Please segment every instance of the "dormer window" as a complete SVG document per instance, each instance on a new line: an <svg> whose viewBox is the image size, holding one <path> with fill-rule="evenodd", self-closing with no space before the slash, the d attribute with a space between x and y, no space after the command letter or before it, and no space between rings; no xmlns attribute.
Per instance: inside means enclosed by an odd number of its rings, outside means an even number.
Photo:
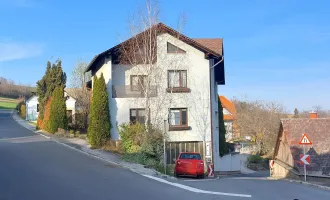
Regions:
<svg viewBox="0 0 330 200"><path fill-rule="evenodd" d="M168 42L167 43L167 53L185 53L187 52L182 49Z"/></svg>

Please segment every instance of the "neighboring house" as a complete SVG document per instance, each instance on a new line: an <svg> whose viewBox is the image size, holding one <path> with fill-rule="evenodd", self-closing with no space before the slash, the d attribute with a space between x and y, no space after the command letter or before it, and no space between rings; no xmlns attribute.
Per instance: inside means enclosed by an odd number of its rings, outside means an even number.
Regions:
<svg viewBox="0 0 330 200"><path fill-rule="evenodd" d="M157 65L165 72L156 76L158 83L151 88L152 92L152 97L151 106L149 114L150 122L161 130L167 132L167 163L173 163L180 151L193 151L200 152L205 155L208 161L214 161L215 165L220 160L219 151L218 108L218 104L217 85L224 84L223 40L219 38L210 39L192 39L180 34L174 30L161 23L154 26L160 29L156 39L157 55ZM93 76L100 76L102 72L107 86L107 91L109 95L109 102L112 127L111 132L111 137L116 140L120 139L118 126L124 123L139 121L141 123L145 123L145 116L146 112L144 104L146 99L141 91L141 86L145 84L146 77L153 75L137 70L137 66L124 65L117 61L120 53L121 45L130 42L132 38L95 56L88 66L86 73L91 71L92 79L86 84L92 87ZM182 64L179 66L174 66L166 59L171 59L180 53ZM205 141L205 152L203 152L203 141Z"/></svg>
<svg viewBox="0 0 330 200"><path fill-rule="evenodd" d="M26 120L31 121L37 121L39 112L39 107L38 96L36 95L34 95L27 100L26 101ZM67 96L66 105L68 120L69 123L74 123L74 117L76 109L76 99L75 99L65 91L69 89L65 89L65 90L64 94L66 98Z"/></svg>
<svg viewBox="0 0 330 200"><path fill-rule="evenodd" d="M223 96L219 96L223 110L224 121L226 132L226 141L230 141L238 136L235 135L234 126L234 122L236 119L236 109L234 103L229 100L225 97Z"/></svg>
<svg viewBox="0 0 330 200"><path fill-rule="evenodd" d="M26 101L26 120L31 121L37 121L39 110L38 96L34 95L32 96L28 99Z"/></svg>
<svg viewBox="0 0 330 200"><path fill-rule="evenodd" d="M319 118L316 112L311 112L309 118L285 119L281 120L281 126L277 140L273 159L276 160L272 172L272 176L277 177L299 176L304 176L304 165L300 163L300 155L304 154L303 145L298 144L305 132L313 145L305 145L305 150L306 154L310 155L311 164L306 166L307 175L311 177L317 177L321 176L330 178L330 118Z"/></svg>

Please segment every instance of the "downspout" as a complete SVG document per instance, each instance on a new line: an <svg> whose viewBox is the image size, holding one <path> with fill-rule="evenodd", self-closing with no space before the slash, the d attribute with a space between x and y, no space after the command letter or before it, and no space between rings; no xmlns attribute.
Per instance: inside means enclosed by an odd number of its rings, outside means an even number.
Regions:
<svg viewBox="0 0 330 200"><path fill-rule="evenodd" d="M212 69L222 62L224 58L225 57L221 56L221 60L215 64L212 64L214 65L210 67L209 75L210 85L210 105L211 121L211 141L212 157L211 155L212 159L213 160L211 160L213 164L214 167L214 138L213 133L214 135L213 122L213 115L212 100L213 100L212 97L212 88L211 77L212 77L211 75ZM214 81L215 83L215 80Z"/></svg>

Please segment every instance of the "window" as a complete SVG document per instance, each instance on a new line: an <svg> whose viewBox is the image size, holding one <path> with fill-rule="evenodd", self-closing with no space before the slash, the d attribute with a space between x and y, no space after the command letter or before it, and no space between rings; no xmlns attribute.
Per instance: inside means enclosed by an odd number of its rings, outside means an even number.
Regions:
<svg viewBox="0 0 330 200"><path fill-rule="evenodd" d="M39 112L39 104L37 104L37 112Z"/></svg>
<svg viewBox="0 0 330 200"><path fill-rule="evenodd" d="M182 108L178 109L170 109L170 116L169 123L170 121L170 126L188 126L187 115L187 109L185 108Z"/></svg>
<svg viewBox="0 0 330 200"><path fill-rule="evenodd" d="M134 91L140 91L144 89L146 84L146 75L131 75L131 81L130 79L131 85L131 90Z"/></svg>
<svg viewBox="0 0 330 200"><path fill-rule="evenodd" d="M178 47L168 42L167 43L167 53L187 53L185 51Z"/></svg>
<svg viewBox="0 0 330 200"><path fill-rule="evenodd" d="M187 71L185 70L169 70L168 73L168 88L187 88Z"/></svg>
<svg viewBox="0 0 330 200"><path fill-rule="evenodd" d="M196 153L181 153L180 155L180 159L190 159L197 160L201 160L201 155Z"/></svg>
<svg viewBox="0 0 330 200"><path fill-rule="evenodd" d="M144 124L145 122L145 109L130 109L130 122L134 124L137 122L141 123L139 124Z"/></svg>
<svg viewBox="0 0 330 200"><path fill-rule="evenodd" d="M73 118L72 114L72 110L68 110L66 111L67 115L68 123L72 123L72 116Z"/></svg>

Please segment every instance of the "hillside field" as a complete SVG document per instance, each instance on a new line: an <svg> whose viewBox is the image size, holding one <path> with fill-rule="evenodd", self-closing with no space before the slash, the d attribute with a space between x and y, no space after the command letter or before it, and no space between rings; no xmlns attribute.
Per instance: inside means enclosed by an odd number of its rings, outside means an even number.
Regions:
<svg viewBox="0 0 330 200"><path fill-rule="evenodd" d="M18 102L18 100L17 99L13 99L2 97L0 97L0 109L15 109Z"/></svg>

